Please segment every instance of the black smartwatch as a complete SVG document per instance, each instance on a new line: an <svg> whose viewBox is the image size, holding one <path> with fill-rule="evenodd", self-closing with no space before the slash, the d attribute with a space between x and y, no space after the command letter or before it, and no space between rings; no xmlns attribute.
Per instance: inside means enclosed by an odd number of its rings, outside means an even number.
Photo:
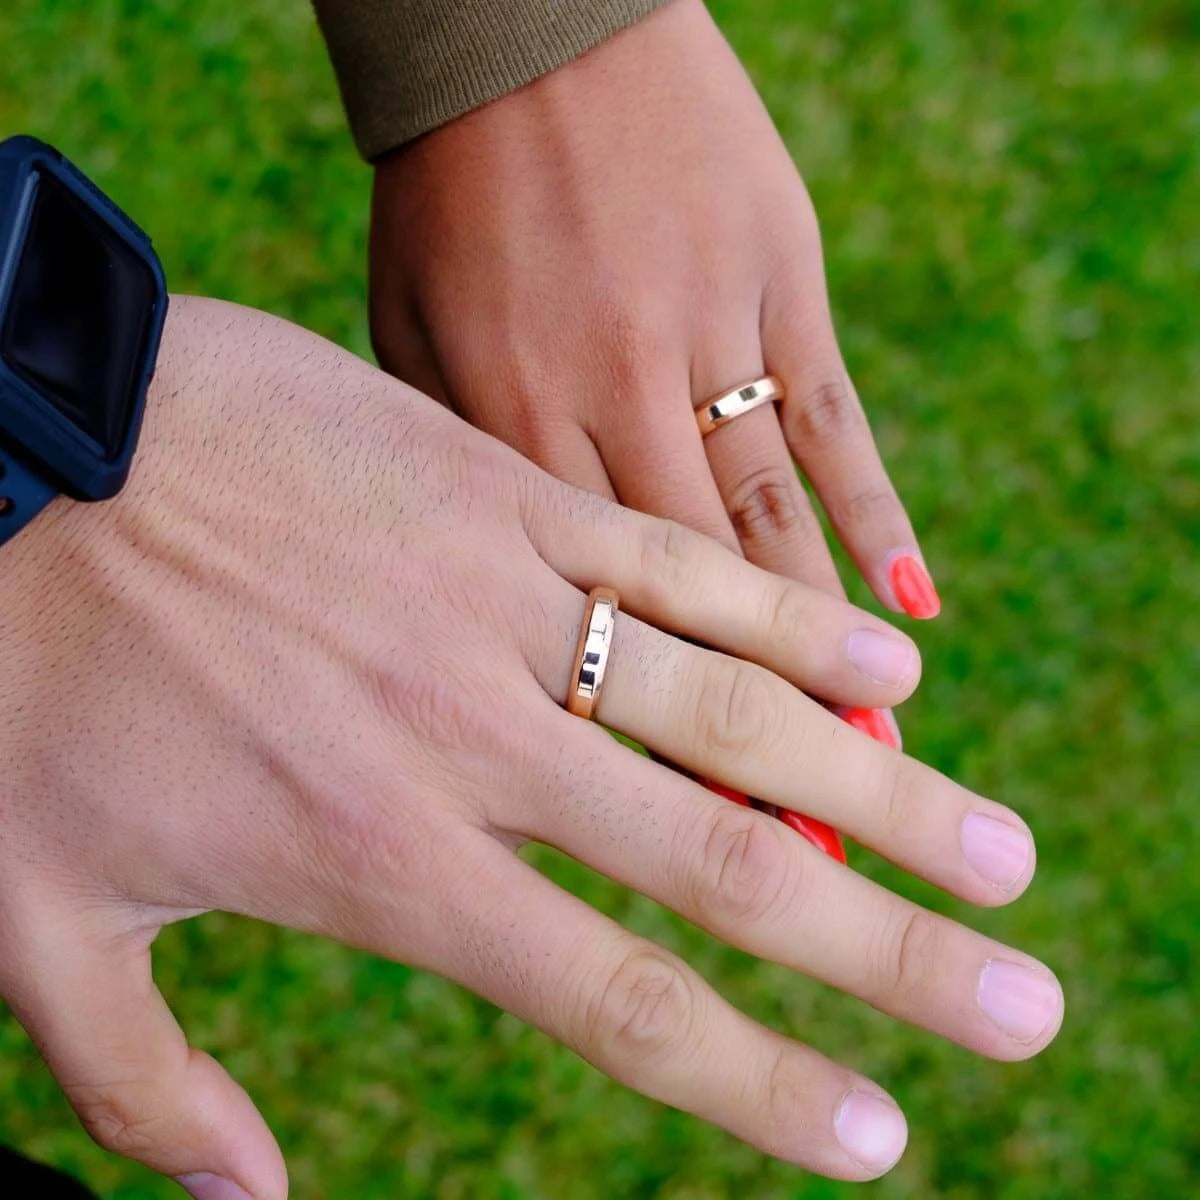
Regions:
<svg viewBox="0 0 1200 1200"><path fill-rule="evenodd" d="M149 238L60 153L36 139L21 136L0 142L0 545L15 535L59 493L84 502L109 499L120 491L128 475L140 431L146 393L152 377L168 303L165 277Z"/></svg>

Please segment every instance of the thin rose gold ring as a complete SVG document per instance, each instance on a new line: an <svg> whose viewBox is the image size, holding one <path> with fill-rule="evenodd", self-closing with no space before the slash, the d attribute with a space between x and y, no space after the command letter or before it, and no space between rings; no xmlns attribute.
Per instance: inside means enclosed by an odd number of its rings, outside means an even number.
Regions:
<svg viewBox="0 0 1200 1200"><path fill-rule="evenodd" d="M596 587L588 595L575 655L566 703L567 712L587 720L592 720L604 680L612 644L615 621L619 608L618 594L611 588Z"/></svg>
<svg viewBox="0 0 1200 1200"><path fill-rule="evenodd" d="M784 398L785 390L779 378L768 375L724 392L709 401L696 410L696 417L701 437L706 437L721 426L765 404L780 401Z"/></svg>

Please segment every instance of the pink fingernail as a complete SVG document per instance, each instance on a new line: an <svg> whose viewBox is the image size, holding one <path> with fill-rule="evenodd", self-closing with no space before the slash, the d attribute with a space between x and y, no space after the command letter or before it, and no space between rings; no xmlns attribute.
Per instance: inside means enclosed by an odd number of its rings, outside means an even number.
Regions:
<svg viewBox="0 0 1200 1200"><path fill-rule="evenodd" d="M233 1182L215 1174L203 1172L178 1176L175 1181L196 1200L253 1200L249 1193Z"/></svg>
<svg viewBox="0 0 1200 1200"><path fill-rule="evenodd" d="M919 619L931 619L939 614L941 607L940 599L932 580L924 564L914 555L905 553L898 556L892 561L888 569L888 579L897 602L909 616Z"/></svg>
<svg viewBox="0 0 1200 1200"><path fill-rule="evenodd" d="M856 669L877 683L896 688L903 687L915 678L920 668L919 656L915 646L906 639L870 630L862 629L851 632L847 639L847 658Z"/></svg>
<svg viewBox="0 0 1200 1200"><path fill-rule="evenodd" d="M836 1136L843 1149L862 1166L875 1173L882 1173L898 1161L905 1148L907 1140L907 1128L905 1119L897 1106L887 1098L859 1091L852 1091L847 1094L838 1110L834 1123Z"/></svg>
<svg viewBox="0 0 1200 1200"><path fill-rule="evenodd" d="M1063 1003L1061 990L1051 976L1044 972L1012 962L994 959L986 964L980 974L976 998L980 1008L1004 1033L1018 1042L1029 1043L1036 1041L1061 1017Z"/></svg>
<svg viewBox="0 0 1200 1200"><path fill-rule="evenodd" d="M992 817L979 813L970 813L963 819L960 829L960 842L965 859L974 870L990 883L1006 891L1012 888L1025 874L1033 854L1033 847L1029 837L1025 832Z"/></svg>

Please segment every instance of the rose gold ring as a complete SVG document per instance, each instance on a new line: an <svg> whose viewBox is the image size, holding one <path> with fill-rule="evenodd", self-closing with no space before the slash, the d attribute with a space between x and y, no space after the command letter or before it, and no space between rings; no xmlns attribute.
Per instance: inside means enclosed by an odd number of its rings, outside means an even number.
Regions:
<svg viewBox="0 0 1200 1200"><path fill-rule="evenodd" d="M706 437L721 426L765 404L783 400L785 393L783 386L778 378L768 375L724 392L712 399L696 410L696 419L702 437Z"/></svg>
<svg viewBox="0 0 1200 1200"><path fill-rule="evenodd" d="M577 645L566 704L567 711L586 720L592 720L604 680L611 649L616 616L619 608L618 594L613 590L605 587L596 587L589 593Z"/></svg>

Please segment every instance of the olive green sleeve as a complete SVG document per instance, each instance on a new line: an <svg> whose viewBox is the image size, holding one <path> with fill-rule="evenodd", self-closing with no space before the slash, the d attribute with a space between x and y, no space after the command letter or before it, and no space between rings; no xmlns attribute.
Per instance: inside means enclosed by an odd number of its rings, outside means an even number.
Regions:
<svg viewBox="0 0 1200 1200"><path fill-rule="evenodd" d="M370 159L554 70L660 7L666 0L313 0L335 70L352 130L362 156Z"/></svg>

